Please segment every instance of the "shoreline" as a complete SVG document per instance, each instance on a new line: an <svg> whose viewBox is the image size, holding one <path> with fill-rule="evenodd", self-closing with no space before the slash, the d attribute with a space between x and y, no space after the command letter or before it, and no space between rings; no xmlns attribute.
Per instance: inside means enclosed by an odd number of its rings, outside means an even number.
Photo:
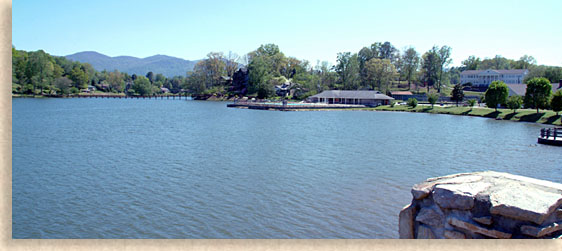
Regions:
<svg viewBox="0 0 562 251"><path fill-rule="evenodd" d="M561 116L550 110L543 110L538 113L533 109L518 109L514 114L513 110L505 109L499 109L496 112L493 108L450 106L443 107L439 106L432 107L428 106L422 106L418 105L415 109L408 106L397 106L393 107L387 106L381 106L373 108L362 108L357 110L379 111L400 112L414 112L421 113L442 114L462 116L478 117L517 122L527 122L541 124L558 126L562 125Z"/></svg>
<svg viewBox="0 0 562 251"><path fill-rule="evenodd" d="M497 113L494 109L481 107L447 106L443 107L439 106L420 105L414 108L404 105L397 105L393 107L386 105L385 106L358 108L350 108L340 109L336 108L324 109L287 109L287 111L333 111L337 110L360 111L377 111L400 112L410 112L421 113L442 114L488 118L500 120L507 120L517 122L527 122L547 125L562 126L562 112L556 117L556 113L550 110L543 110L538 113L533 109L518 109L515 113L511 110L507 109L498 109ZM97 94L85 94L73 96L66 96L62 97L43 95L18 95L12 94L12 98L70 98L77 97L82 98L99 96ZM222 101L227 102L232 100L215 97L201 101ZM164 95L172 97L178 95ZM144 97L149 99L149 96ZM136 96L132 97L130 98L136 98Z"/></svg>

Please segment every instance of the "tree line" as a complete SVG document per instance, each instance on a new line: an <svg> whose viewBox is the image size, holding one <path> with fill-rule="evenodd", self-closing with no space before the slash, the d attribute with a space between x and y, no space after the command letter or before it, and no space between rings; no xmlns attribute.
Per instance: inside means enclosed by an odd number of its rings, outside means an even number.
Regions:
<svg viewBox="0 0 562 251"><path fill-rule="evenodd" d="M518 60L512 60L499 56L489 59L482 59L471 56L458 67L450 67L452 48L446 45L433 47L422 54L410 46L401 51L389 42L374 42L355 53L349 52L339 52L335 66L325 62L317 62L314 66L308 61L286 56L275 43L262 45L255 50L242 56L232 53L211 52L184 76L168 78L158 73L148 72L144 77L117 71L96 71L90 64L70 61L63 57L52 56L42 51L28 52L12 48L12 88L14 93L29 94L62 94L77 93L93 85L99 91L137 95L151 95L161 93L168 90L172 93L185 92L195 95L201 94L227 96L255 96L261 98L277 97L275 86L289 84L291 98L300 99L331 89L344 90L376 90L387 93L393 90L411 90L420 91L420 87L432 89L444 96L442 90L460 83L460 72L466 70L493 69L529 69L529 73L525 81L537 77L544 77L555 83L562 78L562 67L538 65L533 57L525 55ZM243 88L233 84L235 73L241 68L246 68L247 82Z"/></svg>
<svg viewBox="0 0 562 251"><path fill-rule="evenodd" d="M173 93L178 93L185 85L186 77L180 76L168 78L161 74L155 74L149 71L145 76L133 74L131 75L117 70L111 71L96 71L90 64L77 62L69 60L64 57L52 56L42 50L28 52L12 47L12 92L16 94L46 95L51 94L57 94L61 95L72 94L76 94L83 90L93 87L100 91L114 93L125 93L129 95L151 95L164 92L166 89Z"/></svg>

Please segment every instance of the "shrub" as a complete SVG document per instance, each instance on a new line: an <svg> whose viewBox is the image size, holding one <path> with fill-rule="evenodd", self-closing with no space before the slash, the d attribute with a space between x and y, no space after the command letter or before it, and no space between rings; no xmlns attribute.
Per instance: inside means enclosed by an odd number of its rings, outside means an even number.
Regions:
<svg viewBox="0 0 562 251"><path fill-rule="evenodd" d="M439 95L436 93L432 93L427 95L428 99L428 101L432 106L432 108L439 98Z"/></svg>
<svg viewBox="0 0 562 251"><path fill-rule="evenodd" d="M555 92L552 98L551 103L551 107L554 112L556 112L556 114L557 116L559 112L562 111L562 90L557 90L559 91Z"/></svg>
<svg viewBox="0 0 562 251"><path fill-rule="evenodd" d="M471 99L467 101L469 106L471 107L475 106L477 101L475 99Z"/></svg>
<svg viewBox="0 0 562 251"><path fill-rule="evenodd" d="M523 103L523 99L520 96L514 95L507 99L507 106L508 108L513 110L514 114L516 111L516 109L522 108L521 107Z"/></svg>
<svg viewBox="0 0 562 251"><path fill-rule="evenodd" d="M417 106L418 102L418 100L414 98L409 98L407 101L408 106L411 106L409 107L415 108Z"/></svg>

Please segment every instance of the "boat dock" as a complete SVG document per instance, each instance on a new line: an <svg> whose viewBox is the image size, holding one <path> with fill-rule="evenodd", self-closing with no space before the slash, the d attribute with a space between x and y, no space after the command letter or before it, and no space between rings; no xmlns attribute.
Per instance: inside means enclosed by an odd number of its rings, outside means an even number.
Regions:
<svg viewBox="0 0 562 251"><path fill-rule="evenodd" d="M240 108L248 109L269 110L289 111L306 110L314 110L337 109L345 109L362 108L367 107L363 105L355 105L335 104L313 103L291 103L285 102L281 103L259 102L236 102L231 104L227 104L227 107Z"/></svg>
<svg viewBox="0 0 562 251"><path fill-rule="evenodd" d="M558 146L562 146L562 128L542 128L541 131L540 137L538 137L538 143Z"/></svg>

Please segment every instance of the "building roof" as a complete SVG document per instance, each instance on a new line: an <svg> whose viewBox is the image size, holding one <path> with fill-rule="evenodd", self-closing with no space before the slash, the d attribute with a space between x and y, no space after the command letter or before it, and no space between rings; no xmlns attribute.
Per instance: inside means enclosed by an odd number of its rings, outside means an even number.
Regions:
<svg viewBox="0 0 562 251"><path fill-rule="evenodd" d="M509 91L509 96L516 95L520 96L524 96L526 92L527 85L525 84L507 84ZM561 85L558 83L551 83L552 87L552 93L554 94L557 90L561 88Z"/></svg>
<svg viewBox="0 0 562 251"><path fill-rule="evenodd" d="M528 72L528 70L526 69L521 69L503 70L499 70L490 69L486 70L466 70L460 73L463 74L479 74L486 71L490 71L495 72L499 74L524 74Z"/></svg>
<svg viewBox="0 0 562 251"><path fill-rule="evenodd" d="M317 98L337 98L360 99L370 99L387 100L391 100L395 99L386 95L385 95L378 91L359 91L339 90L328 90L310 97Z"/></svg>
<svg viewBox="0 0 562 251"><path fill-rule="evenodd" d="M391 95L414 95L409 91L393 91L392 90Z"/></svg>
<svg viewBox="0 0 562 251"><path fill-rule="evenodd" d="M527 85L525 84L507 84L509 91L509 96L517 95L520 96L524 96L526 92L526 89Z"/></svg>

